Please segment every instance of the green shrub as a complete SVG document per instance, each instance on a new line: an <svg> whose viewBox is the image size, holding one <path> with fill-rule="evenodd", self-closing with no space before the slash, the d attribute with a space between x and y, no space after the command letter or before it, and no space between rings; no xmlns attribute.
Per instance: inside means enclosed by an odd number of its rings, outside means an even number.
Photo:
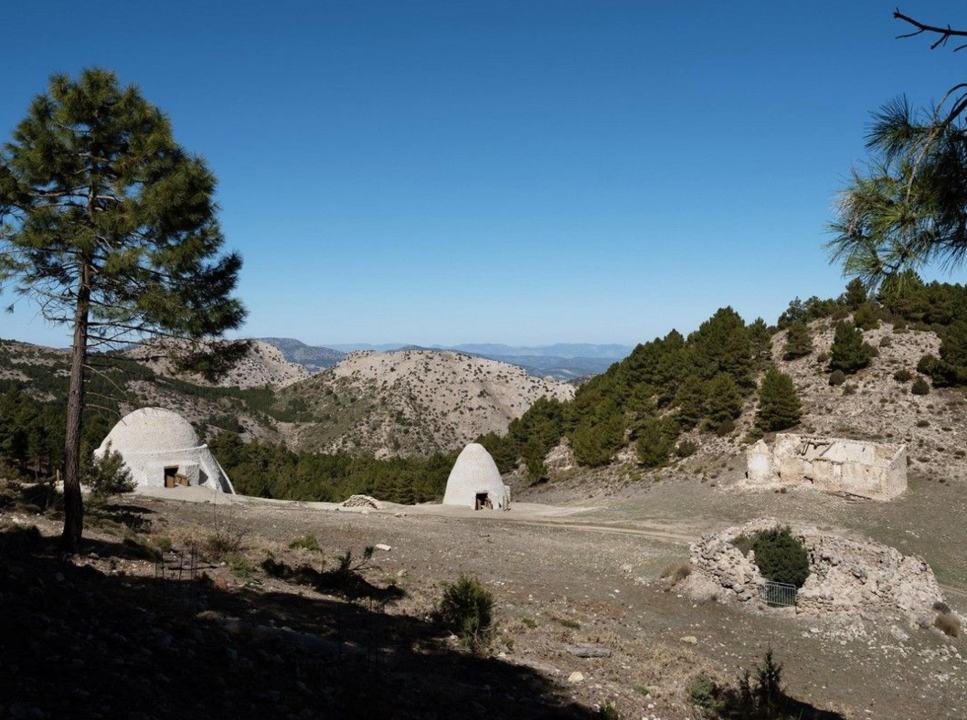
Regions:
<svg viewBox="0 0 967 720"><path fill-rule="evenodd" d="M693 705L706 710L711 710L715 708L718 690L713 680L707 675L703 673L693 677L689 682L687 690L689 700Z"/></svg>
<svg viewBox="0 0 967 720"><path fill-rule="evenodd" d="M871 303L864 303L858 307L854 313L854 322L855 326L864 330L871 330L879 328L880 322L877 307Z"/></svg>
<svg viewBox="0 0 967 720"><path fill-rule="evenodd" d="M880 339L879 345L881 348L888 347L892 346L892 338L889 336L885 336Z"/></svg>
<svg viewBox="0 0 967 720"><path fill-rule="evenodd" d="M596 716L602 720L620 720L620 715L614 702L612 701L604 701L600 706Z"/></svg>
<svg viewBox="0 0 967 720"><path fill-rule="evenodd" d="M104 453L97 457L91 453L85 456L82 471L83 481L90 488L93 495L99 498L105 498L133 491L135 484L121 454L113 450L108 442Z"/></svg>
<svg viewBox="0 0 967 720"><path fill-rule="evenodd" d="M309 551L318 552L322 551L314 534L310 533L292 540L289 544L289 549L304 549Z"/></svg>
<svg viewBox="0 0 967 720"><path fill-rule="evenodd" d="M913 374L908 370L902 369L895 372L893 376L894 380L900 383L904 383L908 382L913 378Z"/></svg>
<svg viewBox="0 0 967 720"><path fill-rule="evenodd" d="M913 383L910 390L912 394L921 396L929 394L930 390L930 386L923 377L918 377Z"/></svg>
<svg viewBox="0 0 967 720"><path fill-rule="evenodd" d="M768 580L790 584L801 587L810 574L809 560L807 552L801 542L794 536L788 526L757 533L752 544L752 549L755 553L755 562L763 576Z"/></svg>
<svg viewBox="0 0 967 720"><path fill-rule="evenodd" d="M522 616L520 619L523 624L530 629L535 629L538 625L537 621L533 617L527 616Z"/></svg>
<svg viewBox="0 0 967 720"><path fill-rule="evenodd" d="M824 365L830 360L830 356L828 352L823 352L818 354L816 360L820 365Z"/></svg>
<svg viewBox="0 0 967 720"><path fill-rule="evenodd" d="M250 579L256 568L254 564L241 554L227 554L224 559L232 573L241 579L246 580Z"/></svg>
<svg viewBox="0 0 967 720"><path fill-rule="evenodd" d="M829 379L829 385L834 387L843 385L846 381L846 377L842 370L836 370L830 374Z"/></svg>
<svg viewBox="0 0 967 720"><path fill-rule="evenodd" d="M685 439L679 443L675 450L675 454L680 458L686 458L692 456L698 451L699 447L698 443L688 439Z"/></svg>
<svg viewBox="0 0 967 720"><path fill-rule="evenodd" d="M735 421L731 419L726 419L713 428L716 435L723 437L735 431L736 427Z"/></svg>
<svg viewBox="0 0 967 720"><path fill-rule="evenodd" d="M850 396L856 394L857 390L857 386L853 384L846 384L843 388L843 396Z"/></svg>
<svg viewBox="0 0 967 720"><path fill-rule="evenodd" d="M148 560L159 560L162 556L161 551L144 540L134 536L128 535L122 539L122 544L134 553L137 557Z"/></svg>
<svg viewBox="0 0 967 720"><path fill-rule="evenodd" d="M494 600L492 595L477 578L461 575L457 581L447 586L440 604L439 617L444 627L458 637L471 648L486 646L492 639Z"/></svg>
<svg viewBox="0 0 967 720"><path fill-rule="evenodd" d="M932 375L939 361L934 355L928 353L922 356L918 362L917 367L917 371L922 374L929 376Z"/></svg>

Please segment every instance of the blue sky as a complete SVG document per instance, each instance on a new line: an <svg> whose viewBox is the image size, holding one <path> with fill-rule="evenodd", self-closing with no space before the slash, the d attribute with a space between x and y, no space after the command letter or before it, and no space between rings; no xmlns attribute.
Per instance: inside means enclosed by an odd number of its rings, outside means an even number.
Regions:
<svg viewBox="0 0 967 720"><path fill-rule="evenodd" d="M0 138L6 139L50 74L95 66L110 67L171 116L178 142L207 158L220 180L218 201L228 243L246 258L239 290L251 313L242 335L294 336L309 342L509 343L596 342L637 343L677 327L687 332L722 305L730 304L746 317L773 320L794 295L835 295L845 283L821 250L834 199L852 164L864 158L863 137L870 111L901 92L924 104L963 79L967 57L928 49L927 39L894 40L904 28L890 17L896 1L782 3L768 2L469 1L115 2L101 0L83 8L74 2L4 3L0 65ZM68 332L45 326L26 305L0 318L0 336L63 345ZM948 2L901 3L901 10L935 24L967 25L967 12Z"/></svg>

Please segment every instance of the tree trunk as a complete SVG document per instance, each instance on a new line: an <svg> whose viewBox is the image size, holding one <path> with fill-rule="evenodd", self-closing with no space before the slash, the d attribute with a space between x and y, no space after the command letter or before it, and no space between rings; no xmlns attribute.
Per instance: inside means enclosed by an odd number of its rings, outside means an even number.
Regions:
<svg viewBox="0 0 967 720"><path fill-rule="evenodd" d="M89 280L89 265L84 262L78 286L71 357L70 380L67 405L64 459L64 490L65 512L64 526L60 546L62 554L72 555L77 552L83 529L83 506L80 484L80 453L82 426L82 414L84 402L84 368L86 360L88 333L90 289Z"/></svg>

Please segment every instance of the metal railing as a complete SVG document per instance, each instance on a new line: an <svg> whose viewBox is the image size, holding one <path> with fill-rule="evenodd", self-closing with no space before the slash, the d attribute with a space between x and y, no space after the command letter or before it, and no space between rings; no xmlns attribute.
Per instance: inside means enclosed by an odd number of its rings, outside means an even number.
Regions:
<svg viewBox="0 0 967 720"><path fill-rule="evenodd" d="M793 607L796 605L797 593L797 587L791 584L769 581L765 581L759 588L761 600L771 607Z"/></svg>

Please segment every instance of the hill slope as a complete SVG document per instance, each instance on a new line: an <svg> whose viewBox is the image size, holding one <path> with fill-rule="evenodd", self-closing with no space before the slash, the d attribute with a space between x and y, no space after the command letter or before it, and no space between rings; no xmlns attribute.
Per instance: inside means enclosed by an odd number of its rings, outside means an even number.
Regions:
<svg viewBox="0 0 967 720"><path fill-rule="evenodd" d="M151 368L127 356L93 355L88 364L97 371L90 374L88 396L99 409L95 411L110 428L124 414L145 406L160 406L178 412L193 424L202 435L219 430L229 430L240 433L244 438L278 442L284 439L278 419L270 416L273 393L263 388L241 389L234 387L212 387L158 374ZM64 404L67 395L69 358L66 351L14 341L0 340L0 391L22 392L41 402Z"/></svg>
<svg viewBox="0 0 967 720"><path fill-rule="evenodd" d="M309 376L309 371L301 365L287 360L280 349L266 342L259 340L252 340L248 353L222 378L216 383L211 383L199 376L182 376L196 385L208 386L250 388L258 388L267 386L280 387L296 382ZM151 368L155 373L168 377L176 376L171 362L159 355L156 343L145 343L125 354L143 365Z"/></svg>
<svg viewBox="0 0 967 720"><path fill-rule="evenodd" d="M273 346L280 350L287 361L301 365L311 374L318 372L334 365L345 357L346 353L327 347L308 345L299 340L292 338L265 337L257 340Z"/></svg>
<svg viewBox="0 0 967 720"><path fill-rule="evenodd" d="M301 414L312 422L299 422L295 443L301 449L319 451L346 451L380 456L425 454L456 450L484 433L505 431L510 421L523 413L541 396L563 400L573 397L573 386L558 381L529 376L524 369L504 363L447 351L409 350L389 353L361 352L351 354L335 366L319 374L279 391L277 409Z"/></svg>

